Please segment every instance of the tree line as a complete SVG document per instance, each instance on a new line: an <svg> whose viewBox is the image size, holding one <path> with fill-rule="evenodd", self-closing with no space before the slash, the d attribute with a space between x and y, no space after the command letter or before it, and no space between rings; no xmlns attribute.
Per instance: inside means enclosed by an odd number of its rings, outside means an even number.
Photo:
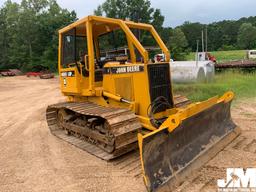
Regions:
<svg viewBox="0 0 256 192"><path fill-rule="evenodd" d="M199 23L195 23L185 22L183 25L179 26L187 38L188 46L190 48L194 51L196 50L196 40L201 40L201 31L207 29L208 33L208 48L210 51L223 50L247 49L252 49L256 48L256 17L242 18L236 21L226 20L209 24L208 25Z"/></svg>
<svg viewBox="0 0 256 192"><path fill-rule="evenodd" d="M40 65L46 66L53 71L57 70L58 38L58 30L67 25L77 20L76 11L69 11L60 7L55 0L22 0L20 4L7 0L0 9L0 69L17 68L26 71L31 70L33 66ZM197 41L201 39L201 31L207 28L208 34L208 51L219 50L248 49L256 48L256 17L242 18L236 21L227 20L208 24L185 22L181 25L174 28L163 26L165 18L161 13L161 9L154 9L149 0L106 0L103 4L99 5L93 14L115 18L128 19L136 22L149 23L153 25L159 33L163 40L170 50L172 54L172 58L179 60L183 59L186 54L191 51L195 51L197 47ZM154 44L149 37L149 34L134 30L135 34L143 44L149 46ZM117 38L116 41L122 41L126 38Z"/></svg>
<svg viewBox="0 0 256 192"><path fill-rule="evenodd" d="M78 19L74 11L70 12L67 10L60 7L55 0L22 0L20 4L7 0L1 8L0 13L0 69L18 68L24 71L32 70L33 66L41 65L47 67L53 71L57 70L58 30L59 29Z"/></svg>
<svg viewBox="0 0 256 192"><path fill-rule="evenodd" d="M256 48L256 16L254 17L242 18L236 21L227 20L206 24L202 24L198 22L194 23L187 21L183 24L174 28L168 27L163 27L165 17L162 15L160 10L152 8L149 0L106 0L103 4L98 6L98 7L94 12L95 15L101 15L114 18L128 19L137 22L151 23L156 29L172 53L172 59L182 60L188 52L196 51L197 47L197 41L201 41L201 33L207 29L208 39L208 51L224 50L247 49L251 49ZM203 47L199 46L199 50ZM141 38L144 39L149 39L145 38Z"/></svg>

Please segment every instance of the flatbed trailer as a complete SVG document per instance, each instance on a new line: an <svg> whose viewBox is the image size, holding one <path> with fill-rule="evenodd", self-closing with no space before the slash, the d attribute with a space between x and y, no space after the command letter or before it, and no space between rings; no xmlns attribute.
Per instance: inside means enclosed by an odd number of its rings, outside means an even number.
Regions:
<svg viewBox="0 0 256 192"><path fill-rule="evenodd" d="M221 69L223 69L234 68L232 69L239 68L237 69L241 68L239 69L246 68L256 68L256 61L254 60L241 60L237 61L232 61L224 63L216 64L215 65L216 70Z"/></svg>

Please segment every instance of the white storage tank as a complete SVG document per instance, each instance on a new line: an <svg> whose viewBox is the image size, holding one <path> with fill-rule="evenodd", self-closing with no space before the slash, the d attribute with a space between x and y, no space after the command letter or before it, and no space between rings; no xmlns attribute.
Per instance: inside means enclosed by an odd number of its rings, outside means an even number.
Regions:
<svg viewBox="0 0 256 192"><path fill-rule="evenodd" d="M190 83L199 82L204 83L213 81L215 73L214 63L211 61L171 61L170 64L171 76L172 82L177 83Z"/></svg>

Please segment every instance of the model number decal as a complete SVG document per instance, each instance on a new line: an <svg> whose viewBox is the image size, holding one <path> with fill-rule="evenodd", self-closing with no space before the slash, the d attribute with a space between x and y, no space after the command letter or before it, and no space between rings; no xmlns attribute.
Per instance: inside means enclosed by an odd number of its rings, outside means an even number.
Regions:
<svg viewBox="0 0 256 192"><path fill-rule="evenodd" d="M115 74L130 73L139 72L143 72L144 70L144 66L140 66L136 65L138 66L131 66L115 67L105 68L105 74L111 74L109 73Z"/></svg>

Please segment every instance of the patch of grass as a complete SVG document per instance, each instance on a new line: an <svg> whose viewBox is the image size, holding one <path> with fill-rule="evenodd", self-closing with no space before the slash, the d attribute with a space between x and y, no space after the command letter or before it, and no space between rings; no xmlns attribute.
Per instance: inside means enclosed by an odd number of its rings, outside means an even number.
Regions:
<svg viewBox="0 0 256 192"><path fill-rule="evenodd" d="M231 51L221 51L211 52L211 54L215 56L218 62L226 61L235 60L239 60L246 59L246 51L244 50L235 50Z"/></svg>
<svg viewBox="0 0 256 192"><path fill-rule="evenodd" d="M219 51L209 52L216 57L218 63L228 61L235 60L239 60L246 59L246 51L244 50L234 50L230 51ZM195 60L195 54L196 53L192 52L188 55L187 54L186 60Z"/></svg>
<svg viewBox="0 0 256 192"><path fill-rule="evenodd" d="M256 73L246 73L230 71L226 71L228 72L224 72L216 74L214 82L206 84L201 83L181 84L174 84L173 87L174 94L179 94L187 96L187 97L193 101L201 101L217 95L221 96L222 95L227 91L233 91L235 94L235 99L248 98L256 97Z"/></svg>

